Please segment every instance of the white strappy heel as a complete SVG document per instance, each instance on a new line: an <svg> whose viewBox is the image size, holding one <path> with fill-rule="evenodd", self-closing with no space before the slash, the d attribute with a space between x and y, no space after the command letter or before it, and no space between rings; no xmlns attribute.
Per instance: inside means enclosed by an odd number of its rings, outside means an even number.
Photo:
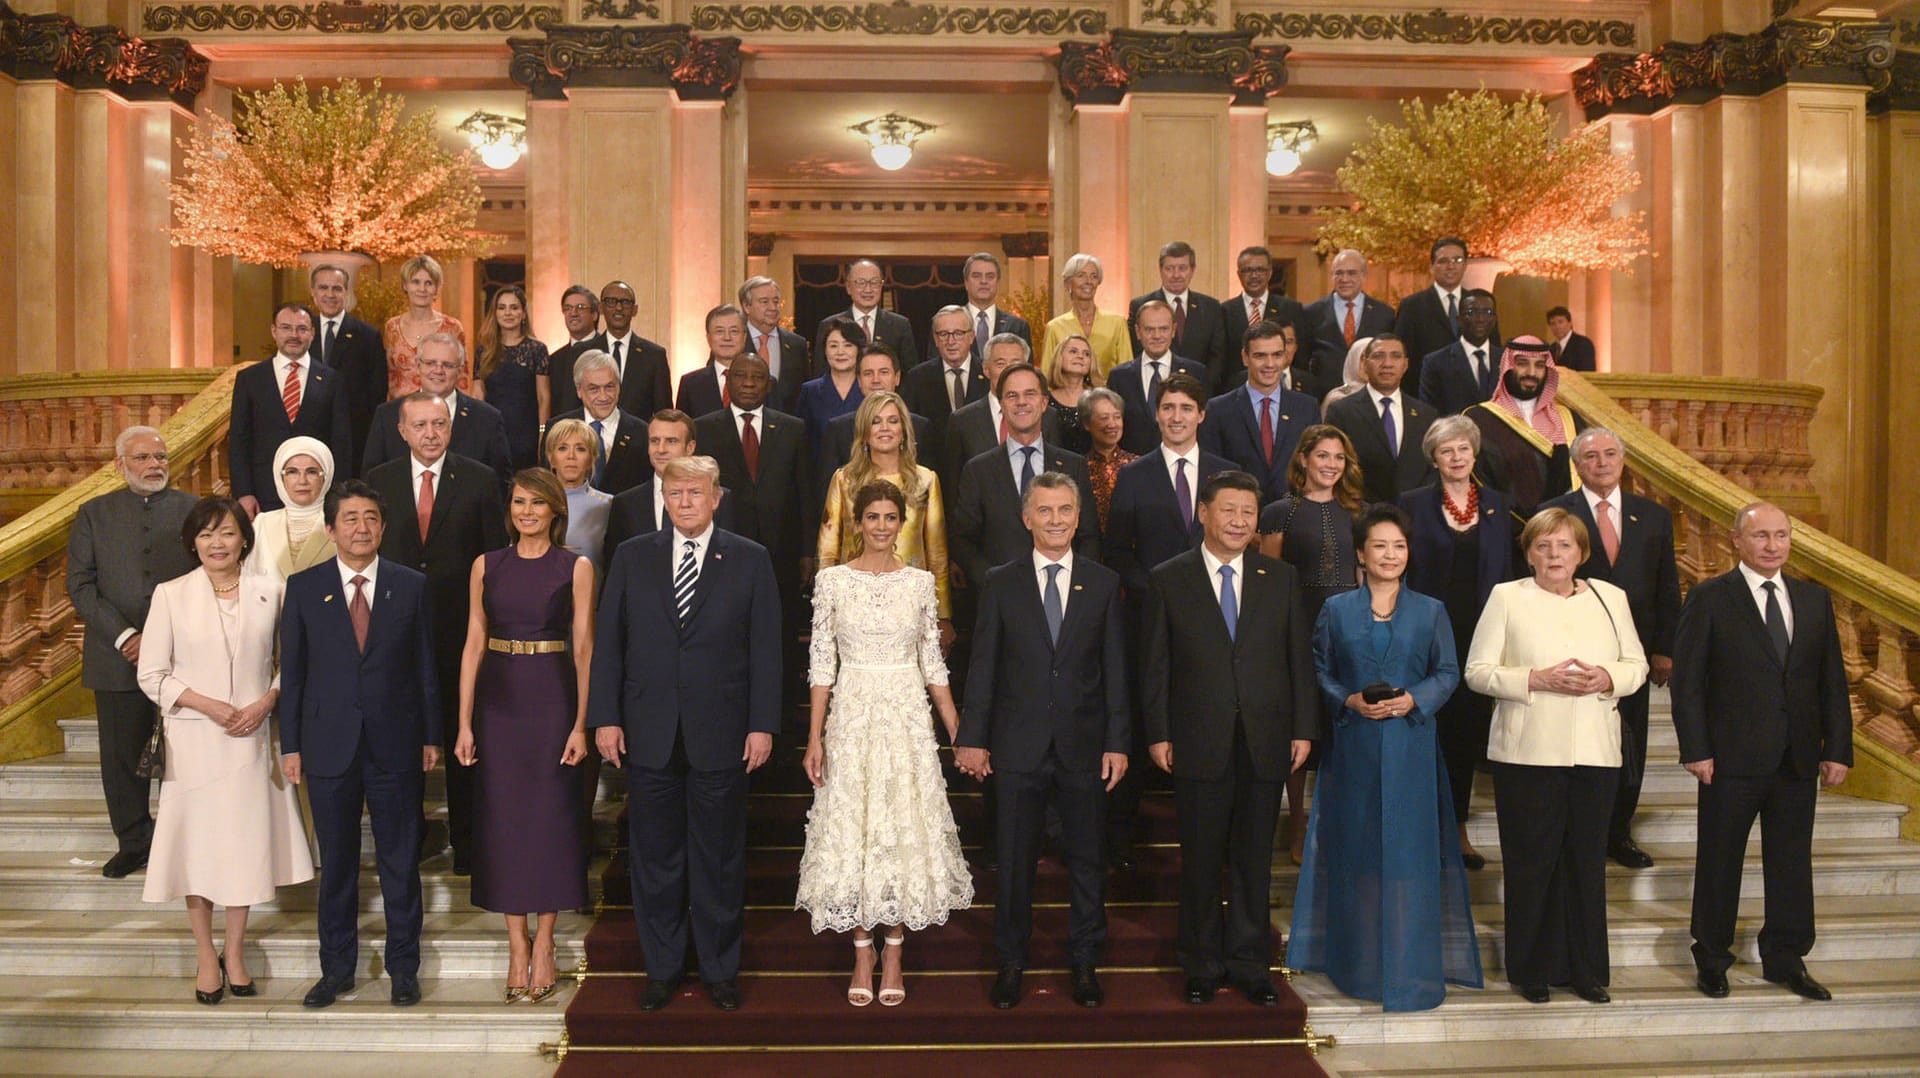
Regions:
<svg viewBox="0 0 1920 1078"><path fill-rule="evenodd" d="M870 986L862 986L850 983L847 993L847 999L850 1004L857 1007L863 1007L869 1005L874 1000L874 992ZM871 936L864 939L854 939L853 944L856 949L870 949L873 945L873 940Z"/></svg>
<svg viewBox="0 0 1920 1078"><path fill-rule="evenodd" d="M898 988L882 988L878 996L881 1006L891 1007L898 1006L904 1002L907 994L904 987ZM905 936L888 936L885 941L889 949L899 952L904 947ZM902 969L902 977L904 980L904 969Z"/></svg>

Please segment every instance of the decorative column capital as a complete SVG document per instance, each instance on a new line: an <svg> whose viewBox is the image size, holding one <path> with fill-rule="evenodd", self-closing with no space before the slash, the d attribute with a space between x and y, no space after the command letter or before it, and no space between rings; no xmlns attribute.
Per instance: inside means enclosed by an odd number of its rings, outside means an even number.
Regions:
<svg viewBox="0 0 1920 1078"><path fill-rule="evenodd" d="M0 0L0 70L22 80L51 79L82 89L109 89L131 100L170 100L188 109L208 79L209 61L182 38L134 38L115 26L84 27L68 16L57 14L22 15Z"/></svg>
<svg viewBox="0 0 1920 1078"><path fill-rule="evenodd" d="M1072 102L1091 104L1116 103L1129 91L1215 93L1232 93L1237 104L1261 103L1278 92L1287 82L1286 58L1290 45L1256 46L1254 30L1219 32L1158 32L1126 29L1112 31L1105 42L1062 42L1058 66L1061 92Z"/></svg>
<svg viewBox="0 0 1920 1078"><path fill-rule="evenodd" d="M1642 54L1604 53L1573 74L1574 94L1591 119L1612 111L1651 112L1672 103L1696 103L1726 94L1757 94L1787 82L1836 82L1867 86L1875 95L1886 92L1893 79L1893 23L1842 20L1782 19L1753 34L1717 34L1698 44L1672 42Z"/></svg>
<svg viewBox="0 0 1920 1078"><path fill-rule="evenodd" d="M1005 234L1001 236L1002 249L1009 258L1024 258L1045 257L1049 255L1051 238L1050 233L1042 231L1029 231L1031 232Z"/></svg>
<svg viewBox="0 0 1920 1078"><path fill-rule="evenodd" d="M657 26L560 25L547 28L544 38L510 38L510 77L536 98L559 99L572 87L672 87L685 99L724 100L738 87L741 75L740 39L735 37L694 37L686 24Z"/></svg>

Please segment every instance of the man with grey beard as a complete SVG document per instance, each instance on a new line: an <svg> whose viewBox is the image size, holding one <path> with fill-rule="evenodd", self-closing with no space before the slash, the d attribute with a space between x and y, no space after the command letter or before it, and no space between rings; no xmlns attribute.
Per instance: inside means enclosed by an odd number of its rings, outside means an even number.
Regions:
<svg viewBox="0 0 1920 1078"><path fill-rule="evenodd" d="M142 631L155 585L192 571L198 563L188 543L180 541L185 519L198 499L171 487L166 445L157 429L136 425L120 432L115 442L115 465L127 486L93 498L79 508L70 532L66 577L69 599L86 625L81 684L94 692L98 720L102 785L119 850L103 867L103 876L117 880L145 867L154 824L149 808L151 781L135 774L136 764L158 718L155 706L136 683Z"/></svg>

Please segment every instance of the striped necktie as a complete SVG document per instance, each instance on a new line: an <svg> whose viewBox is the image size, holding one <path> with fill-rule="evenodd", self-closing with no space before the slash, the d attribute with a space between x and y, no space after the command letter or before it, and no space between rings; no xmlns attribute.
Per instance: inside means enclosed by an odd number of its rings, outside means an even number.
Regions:
<svg viewBox="0 0 1920 1078"><path fill-rule="evenodd" d="M684 553L674 576L674 595L679 625L684 630L688 624L699 570L696 558L697 542L688 538L684 543Z"/></svg>

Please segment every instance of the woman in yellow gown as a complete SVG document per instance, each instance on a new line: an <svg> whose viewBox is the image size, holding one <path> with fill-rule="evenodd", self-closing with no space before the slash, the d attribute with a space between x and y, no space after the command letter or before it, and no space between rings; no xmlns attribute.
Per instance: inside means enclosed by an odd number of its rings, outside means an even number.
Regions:
<svg viewBox="0 0 1920 1078"><path fill-rule="evenodd" d="M1103 384L1106 376L1115 366L1133 359L1127 320L1122 314L1097 309L1096 294L1103 279L1103 271L1098 259L1091 254L1077 253L1067 260L1062 273L1062 280L1070 300L1070 308L1046 324L1041 356L1051 357L1069 336L1078 335L1086 337L1093 348L1098 380L1090 384Z"/></svg>
<svg viewBox="0 0 1920 1078"><path fill-rule="evenodd" d="M856 524L852 503L853 494L874 479L886 479L900 488L908 502L894 550L907 565L927 570L934 576L943 646L952 640L952 613L943 504L938 477L933 470L918 463L913 429L907 420L909 412L901 396L889 391L866 396L855 416L853 444L848 461L834 473L829 486L818 541L818 564L823 569L853 556Z"/></svg>

